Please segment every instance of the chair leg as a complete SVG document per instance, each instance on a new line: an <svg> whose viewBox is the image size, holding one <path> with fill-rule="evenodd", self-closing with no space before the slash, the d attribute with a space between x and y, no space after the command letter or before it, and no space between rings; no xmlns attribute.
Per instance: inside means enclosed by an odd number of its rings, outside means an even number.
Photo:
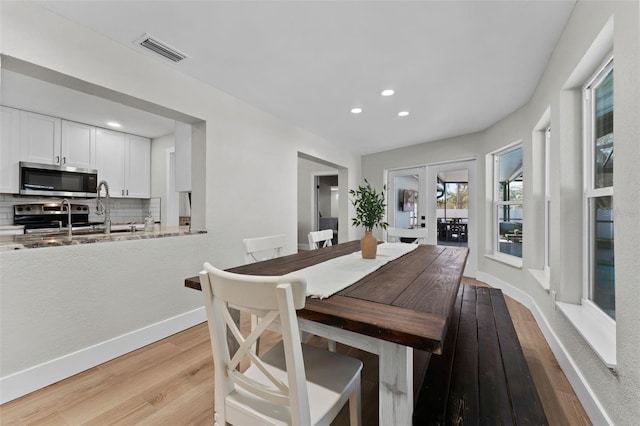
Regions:
<svg viewBox="0 0 640 426"><path fill-rule="evenodd" d="M354 388L349 398L350 426L361 426L362 421L361 416L361 378L359 373L358 377L354 379L355 381Z"/></svg>

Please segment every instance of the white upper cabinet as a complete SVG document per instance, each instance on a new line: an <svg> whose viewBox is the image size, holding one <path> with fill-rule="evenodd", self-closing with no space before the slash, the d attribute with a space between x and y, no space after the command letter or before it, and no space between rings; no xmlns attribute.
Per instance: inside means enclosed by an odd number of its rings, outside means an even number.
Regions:
<svg viewBox="0 0 640 426"><path fill-rule="evenodd" d="M8 193L17 194L19 191L19 169L20 147L20 110L2 106L0 109L1 114L0 131L0 193Z"/></svg>
<svg viewBox="0 0 640 426"><path fill-rule="evenodd" d="M96 164L96 131L95 127L84 124L62 120L62 134L61 149L62 165L81 168L94 169Z"/></svg>
<svg viewBox="0 0 640 426"><path fill-rule="evenodd" d="M108 183L111 196L117 198L150 198L150 139L97 128L96 133L96 165L99 180L104 180Z"/></svg>
<svg viewBox="0 0 640 426"><path fill-rule="evenodd" d="M95 169L95 127L64 120L57 118L25 111L20 111L20 126L21 148L20 159L24 161L89 169Z"/></svg>
<svg viewBox="0 0 640 426"><path fill-rule="evenodd" d="M147 138L131 135L127 135L128 141L128 154L125 158L125 175L126 189L125 196L136 198L150 198L150 186L151 166L150 162L151 154L151 141Z"/></svg>
<svg viewBox="0 0 640 426"><path fill-rule="evenodd" d="M61 119L57 118L25 111L20 111L20 127L21 125L20 137L21 141L20 146L21 151L20 155L20 159L24 161L47 164L61 165L62 160L61 149Z"/></svg>
<svg viewBox="0 0 640 426"><path fill-rule="evenodd" d="M96 131L96 168L98 172L98 181L104 180L108 183L111 197L117 197L124 196L125 184L124 180L125 174L125 165L124 161L125 151L125 134L98 128Z"/></svg>
<svg viewBox="0 0 640 426"><path fill-rule="evenodd" d="M19 193L19 161L98 170L98 180L105 180L109 185L110 195L114 197L150 198L151 164L151 140L147 138L104 129L84 124L2 106L0 150L0 193Z"/></svg>

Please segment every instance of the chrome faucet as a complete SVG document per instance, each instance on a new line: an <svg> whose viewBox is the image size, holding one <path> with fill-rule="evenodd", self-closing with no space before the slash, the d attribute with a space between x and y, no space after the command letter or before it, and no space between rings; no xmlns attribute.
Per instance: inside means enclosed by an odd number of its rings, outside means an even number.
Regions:
<svg viewBox="0 0 640 426"><path fill-rule="evenodd" d="M97 190L97 195L96 212L98 215L105 214L104 227L104 233L109 235L111 231L110 208L110 196L108 183L104 180L102 180L98 183ZM100 199L100 195L101 187L104 187L106 194L106 208Z"/></svg>
<svg viewBox="0 0 640 426"><path fill-rule="evenodd" d="M67 213L68 217L67 224L67 234L69 239L72 239L72 226L71 209L71 205L68 199L64 198L66 199L63 199L60 206L62 212L64 210L65 203L67 207Z"/></svg>

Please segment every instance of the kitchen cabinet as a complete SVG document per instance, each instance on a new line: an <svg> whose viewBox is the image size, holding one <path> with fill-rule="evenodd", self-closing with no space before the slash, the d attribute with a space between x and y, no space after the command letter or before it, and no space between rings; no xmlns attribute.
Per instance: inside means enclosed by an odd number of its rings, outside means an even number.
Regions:
<svg viewBox="0 0 640 426"><path fill-rule="evenodd" d="M66 166L73 167L91 169L95 169L96 159L96 151L95 139L96 131L95 127L80 123L70 121L62 120L61 127L62 132L61 145L61 163Z"/></svg>
<svg viewBox="0 0 640 426"><path fill-rule="evenodd" d="M16 109L3 106L0 109L1 116L0 141L0 193L6 193L17 194L19 191L19 173L20 139L20 111Z"/></svg>
<svg viewBox="0 0 640 426"><path fill-rule="evenodd" d="M62 165L61 142L61 119L57 118L25 111L20 111L20 160L25 161L46 164Z"/></svg>
<svg viewBox="0 0 640 426"><path fill-rule="evenodd" d="M150 198L150 188L151 166L150 162L151 152L151 144L150 139L132 135L127 135L128 143L128 150L125 156L125 176L126 196L134 198Z"/></svg>
<svg viewBox="0 0 640 426"><path fill-rule="evenodd" d="M150 198L150 139L103 129L96 129L96 167L98 171L98 179L107 181L109 185L111 198Z"/></svg>
<svg viewBox="0 0 640 426"><path fill-rule="evenodd" d="M125 176L125 165L124 161L125 153L125 134L104 129L96 129L96 168L98 171L98 181L105 180L109 186L111 197L120 197L124 195L125 184L124 180Z"/></svg>
<svg viewBox="0 0 640 426"><path fill-rule="evenodd" d="M95 127L31 112L20 111L20 145L21 149L20 160L24 161L89 169L95 169Z"/></svg>

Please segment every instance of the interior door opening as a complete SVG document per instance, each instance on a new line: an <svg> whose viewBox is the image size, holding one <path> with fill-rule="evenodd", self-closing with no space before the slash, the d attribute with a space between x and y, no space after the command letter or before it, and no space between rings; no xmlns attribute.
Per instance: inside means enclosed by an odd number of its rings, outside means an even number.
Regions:
<svg viewBox="0 0 640 426"><path fill-rule="evenodd" d="M325 230L329 229L333 231L333 235L332 244L337 244L338 240L339 193L339 178L337 174L334 175L319 175L315 177L315 205L316 207L314 215L315 218L313 226L313 231Z"/></svg>

